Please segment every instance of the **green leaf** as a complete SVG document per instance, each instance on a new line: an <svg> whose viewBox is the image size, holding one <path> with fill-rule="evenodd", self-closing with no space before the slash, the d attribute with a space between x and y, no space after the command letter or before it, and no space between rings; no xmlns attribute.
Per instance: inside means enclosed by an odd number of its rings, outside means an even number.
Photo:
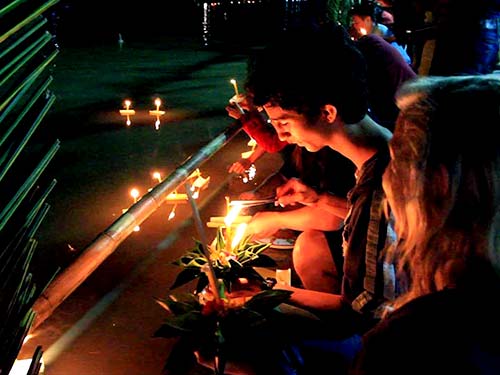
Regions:
<svg viewBox="0 0 500 375"><path fill-rule="evenodd" d="M273 267L277 265L276 261L272 258L269 256L264 254L260 254L257 258L251 261L251 266L254 267ZM247 265L250 266L250 264Z"/></svg>
<svg viewBox="0 0 500 375"><path fill-rule="evenodd" d="M205 287L209 284L208 279L208 277L203 273L202 272L198 278L198 282L196 288L196 293L198 293L202 292Z"/></svg>
<svg viewBox="0 0 500 375"><path fill-rule="evenodd" d="M285 290L274 289L272 290L266 290L259 293L253 296L250 300L246 302L244 306L251 310L259 312L263 312L268 311L273 309L282 303L286 302L290 297L293 292Z"/></svg>
<svg viewBox="0 0 500 375"><path fill-rule="evenodd" d="M186 268L181 271L177 276L174 282L170 288L170 290L174 289L187 283L199 277L202 273L200 269L201 268L196 268L192 267L190 268Z"/></svg>
<svg viewBox="0 0 500 375"><path fill-rule="evenodd" d="M173 299L172 297L165 299L158 300L165 304L172 313L172 314L177 315L183 314L192 311L201 311L201 306L198 300L197 296L189 293L188 294L184 294Z"/></svg>
<svg viewBox="0 0 500 375"><path fill-rule="evenodd" d="M198 311L192 311L176 316L172 316L165 321L160 327L153 335L153 337L163 337L167 338L174 337L207 329L207 326L210 320L205 317Z"/></svg>

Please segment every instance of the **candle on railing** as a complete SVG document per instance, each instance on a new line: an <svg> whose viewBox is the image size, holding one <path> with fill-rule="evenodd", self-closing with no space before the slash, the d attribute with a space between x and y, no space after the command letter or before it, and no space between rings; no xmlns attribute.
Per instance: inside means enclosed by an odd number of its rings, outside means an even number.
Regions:
<svg viewBox="0 0 500 375"><path fill-rule="evenodd" d="M230 82L233 86L235 93L236 96L240 95L239 94L237 83L235 79L231 79Z"/></svg>
<svg viewBox="0 0 500 375"><path fill-rule="evenodd" d="M160 183L162 182L162 181L160 172L157 171L153 173L153 178L157 180L159 184Z"/></svg>
<svg viewBox="0 0 500 375"><path fill-rule="evenodd" d="M134 201L134 203L136 203L139 196L139 192L138 189L134 188L130 190L130 194L132 197Z"/></svg>

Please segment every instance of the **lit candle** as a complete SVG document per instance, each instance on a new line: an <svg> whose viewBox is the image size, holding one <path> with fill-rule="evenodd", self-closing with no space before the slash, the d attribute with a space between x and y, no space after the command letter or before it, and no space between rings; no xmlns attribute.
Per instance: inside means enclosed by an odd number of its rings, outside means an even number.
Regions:
<svg viewBox="0 0 500 375"><path fill-rule="evenodd" d="M133 198L134 199L134 203L138 202L137 201L138 196L139 198L139 192L136 188L132 188L134 189L131 189L130 194Z"/></svg>
<svg viewBox="0 0 500 375"><path fill-rule="evenodd" d="M235 95L237 96L239 95L237 83L235 79L231 79L230 82L233 86L234 87Z"/></svg>
<svg viewBox="0 0 500 375"><path fill-rule="evenodd" d="M130 116L135 114L135 110L130 109L131 103L132 102L128 99L127 98L124 102L125 108L124 110L120 110L120 114L123 116L126 116L126 125L129 126L130 126L131 123Z"/></svg>
<svg viewBox="0 0 500 375"><path fill-rule="evenodd" d="M239 224L237 228L234 236L231 243L231 250L234 250L238 245L241 241L245 233L246 227L247 229L247 224L245 223L241 223L243 224Z"/></svg>
<svg viewBox="0 0 500 375"><path fill-rule="evenodd" d="M229 197L226 196L227 214L224 220L225 228L225 243L226 251L231 252L232 233L231 226L237 217L242 208L241 206L230 206L230 202Z"/></svg>
<svg viewBox="0 0 500 375"><path fill-rule="evenodd" d="M156 130L159 130L160 124L160 116L164 115L166 111L160 110L160 106L162 103L160 98L156 98L154 102L155 106L156 104L156 109L154 110L150 110L148 114L156 116L155 127Z"/></svg>
<svg viewBox="0 0 500 375"><path fill-rule="evenodd" d="M157 171L153 173L153 178L157 179L160 184L162 181L160 172L157 172Z"/></svg>

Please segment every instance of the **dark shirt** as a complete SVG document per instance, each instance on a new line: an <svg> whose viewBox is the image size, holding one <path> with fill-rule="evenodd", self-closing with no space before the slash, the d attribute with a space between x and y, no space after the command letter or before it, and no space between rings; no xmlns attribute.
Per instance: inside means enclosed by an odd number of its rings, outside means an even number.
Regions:
<svg viewBox="0 0 500 375"><path fill-rule="evenodd" d="M367 78L369 98L370 115L380 124L392 131L399 111L395 102L395 96L397 91L404 81L413 79L417 76L410 66L406 62L398 51L389 43L379 36L374 34L370 34L360 38L356 41L356 45L363 55L367 64Z"/></svg>
<svg viewBox="0 0 500 375"><path fill-rule="evenodd" d="M500 374L500 346L498 342L500 335L500 308L497 299L500 294L500 289L498 279L495 284L480 284L473 288L461 289L448 289L420 297L404 305L363 336L363 348L358 355L351 371L351 375L383 375L462 374Z"/></svg>
<svg viewBox="0 0 500 375"><path fill-rule="evenodd" d="M387 146L365 162L358 174L358 179L354 188L349 192L348 199L350 211L345 221L344 232L344 276L342 286L342 296L351 303L353 309L365 315L369 318L378 318L378 310L383 303L395 296L386 287L394 287L394 280L386 285L384 281L384 265L380 255L385 246L388 239L388 223L382 208L384 194L382 188L382 175L390 159Z"/></svg>
<svg viewBox="0 0 500 375"><path fill-rule="evenodd" d="M348 159L336 151L327 146L316 152L309 152L306 148L295 145L288 145L283 150L282 154L284 161L283 167L280 169L280 173L287 178L298 177L307 185L315 189L319 192L328 192L338 196L345 197L355 184L355 165Z"/></svg>

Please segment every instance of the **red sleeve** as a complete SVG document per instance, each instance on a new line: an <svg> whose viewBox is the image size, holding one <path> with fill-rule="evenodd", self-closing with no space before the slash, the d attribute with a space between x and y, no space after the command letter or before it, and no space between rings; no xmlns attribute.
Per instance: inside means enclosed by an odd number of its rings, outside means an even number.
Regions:
<svg viewBox="0 0 500 375"><path fill-rule="evenodd" d="M251 137L267 152L274 153L279 151L289 143L280 140L274 128L265 123L263 118L259 114L250 112L241 117L241 120L243 124L243 130Z"/></svg>

